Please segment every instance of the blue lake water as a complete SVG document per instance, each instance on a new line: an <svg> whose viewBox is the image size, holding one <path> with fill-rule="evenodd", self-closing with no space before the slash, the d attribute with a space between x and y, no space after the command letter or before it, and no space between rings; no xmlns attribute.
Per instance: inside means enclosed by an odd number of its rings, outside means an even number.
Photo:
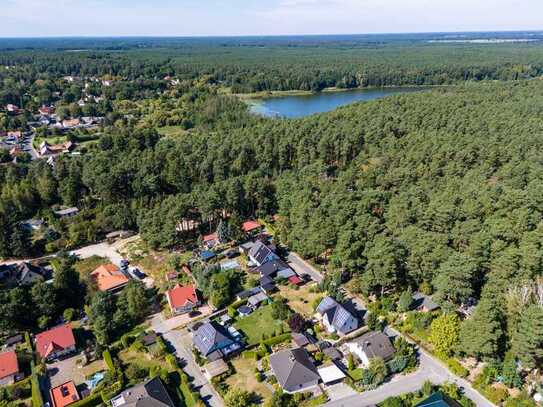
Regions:
<svg viewBox="0 0 543 407"><path fill-rule="evenodd" d="M295 96L289 96L266 98L251 101L250 112L268 117L274 117L297 118L303 117L318 113L327 112L348 104L361 101L368 101L382 98L387 96L412 92L419 92L428 88L408 87L396 87L394 88L360 89L337 92L322 92L309 95Z"/></svg>

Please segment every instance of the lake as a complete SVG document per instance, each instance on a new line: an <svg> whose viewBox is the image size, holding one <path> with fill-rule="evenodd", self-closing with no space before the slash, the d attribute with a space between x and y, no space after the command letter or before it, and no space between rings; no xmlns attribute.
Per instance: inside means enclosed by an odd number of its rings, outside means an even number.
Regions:
<svg viewBox="0 0 543 407"><path fill-rule="evenodd" d="M250 108L251 112L268 117L298 118L333 110L341 106L361 101L367 101L379 99L387 96L405 93L416 92L428 89L427 88L411 87L392 87L390 88L364 89L358 89L346 91L328 92L324 92L307 95L283 96L259 99L250 101Z"/></svg>

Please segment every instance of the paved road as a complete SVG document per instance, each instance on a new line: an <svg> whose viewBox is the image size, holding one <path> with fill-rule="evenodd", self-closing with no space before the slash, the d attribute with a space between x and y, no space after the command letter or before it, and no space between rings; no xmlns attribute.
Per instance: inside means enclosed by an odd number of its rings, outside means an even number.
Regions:
<svg viewBox="0 0 543 407"><path fill-rule="evenodd" d="M473 388L469 382L459 377L452 374L445 365L431 355L419 348L420 356L420 366L417 372L407 376L399 376L375 390L331 402L324 405L329 407L366 406L376 404L383 401L389 397L415 391L421 388L425 381L429 380L436 384L440 384L446 382L453 382L463 389L465 395L475 402L478 407L493 407L494 405ZM316 281L322 281L323 277L318 270L302 259L297 254L290 252L288 259L295 271L299 272L294 266L300 267L305 273L311 275ZM363 302L360 298L347 294L346 297L351 298L359 310L365 309ZM386 333L390 336L397 336L402 334L390 327L386 327ZM313 276L317 276L321 279L319 280Z"/></svg>
<svg viewBox="0 0 543 407"><path fill-rule="evenodd" d="M304 260L297 254L291 251L287 257L287 260L292 268L300 275L306 274L310 276L313 280L319 283L324 279L321 273L317 271L314 267Z"/></svg>
<svg viewBox="0 0 543 407"><path fill-rule="evenodd" d="M96 244L87 246L73 251L69 253L77 256L82 259L88 258L94 256L104 257L109 259L113 263L119 267L122 257L118 252L115 247L106 242Z"/></svg>
<svg viewBox="0 0 543 407"><path fill-rule="evenodd" d="M190 334L185 330L172 330L162 334L163 338L175 348L176 355L182 362L183 369L189 376L193 378L192 384L195 390L198 391L202 399L207 406L214 407L224 407L224 403L213 387L209 382L202 372L200 366L197 365L195 361L191 350L192 346L192 342Z"/></svg>

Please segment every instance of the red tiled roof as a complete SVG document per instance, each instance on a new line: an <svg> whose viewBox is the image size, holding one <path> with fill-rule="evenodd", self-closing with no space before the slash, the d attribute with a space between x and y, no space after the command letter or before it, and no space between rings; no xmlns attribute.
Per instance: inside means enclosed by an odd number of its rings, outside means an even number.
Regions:
<svg viewBox="0 0 543 407"><path fill-rule="evenodd" d="M288 280L291 284L298 285L302 283L302 280L297 276L292 276L288 278Z"/></svg>
<svg viewBox="0 0 543 407"><path fill-rule="evenodd" d="M217 232L211 234L203 236L203 241L206 242L214 240L218 240L218 236Z"/></svg>
<svg viewBox="0 0 543 407"><path fill-rule="evenodd" d="M80 398L75 385L73 381L70 381L51 389L51 398L53 402L53 407L64 407L69 405L81 399Z"/></svg>
<svg viewBox="0 0 543 407"><path fill-rule="evenodd" d="M36 335L35 342L36 340L36 350L42 358L47 358L52 352L66 349L75 346L75 339L72 330L70 323L62 325Z"/></svg>
<svg viewBox="0 0 543 407"><path fill-rule="evenodd" d="M99 291L106 291L114 289L126 284L129 282L128 278L122 273L116 265L112 264L106 264L100 266L91 273L91 277L96 281Z"/></svg>
<svg viewBox="0 0 543 407"><path fill-rule="evenodd" d="M250 232L257 229L261 228L262 226L259 222L255 221L247 221L243 223L242 228L245 232Z"/></svg>
<svg viewBox="0 0 543 407"><path fill-rule="evenodd" d="M17 357L15 351L9 351L0 354L0 379L3 379L7 377L19 373L19 367Z"/></svg>
<svg viewBox="0 0 543 407"><path fill-rule="evenodd" d="M188 304L196 304L198 301L197 293L193 285L185 286L181 286L177 285L176 287L166 292L167 297L172 308L179 308L184 306Z"/></svg>

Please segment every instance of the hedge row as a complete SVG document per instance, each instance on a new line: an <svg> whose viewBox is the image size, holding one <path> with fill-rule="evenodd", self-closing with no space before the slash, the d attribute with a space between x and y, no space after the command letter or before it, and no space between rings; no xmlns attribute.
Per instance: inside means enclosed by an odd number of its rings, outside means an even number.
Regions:
<svg viewBox="0 0 543 407"><path fill-rule="evenodd" d="M185 372L179 370L180 378L180 389L183 396L184 401L187 407L191 407L195 406L198 402L200 398L198 393L192 391L188 377Z"/></svg>
<svg viewBox="0 0 543 407"><path fill-rule="evenodd" d="M104 350L102 355L105 363L108 368L111 372L114 372L115 371L115 367L113 361L110 351L107 349L105 350Z"/></svg>
<svg viewBox="0 0 543 407"><path fill-rule="evenodd" d="M274 337L272 337L263 341L263 344L267 346L271 346L279 344L289 340L291 340L292 336L291 333L286 333L284 334L278 335Z"/></svg>
<svg viewBox="0 0 543 407"><path fill-rule="evenodd" d="M73 403L69 406L73 407L94 407L99 405L103 403L104 401L100 392L97 392L83 399Z"/></svg>
<svg viewBox="0 0 543 407"><path fill-rule="evenodd" d="M40 388L39 381L39 377L36 371L35 365L33 361L31 363L31 382L32 404L33 407L43 407L44 403Z"/></svg>

